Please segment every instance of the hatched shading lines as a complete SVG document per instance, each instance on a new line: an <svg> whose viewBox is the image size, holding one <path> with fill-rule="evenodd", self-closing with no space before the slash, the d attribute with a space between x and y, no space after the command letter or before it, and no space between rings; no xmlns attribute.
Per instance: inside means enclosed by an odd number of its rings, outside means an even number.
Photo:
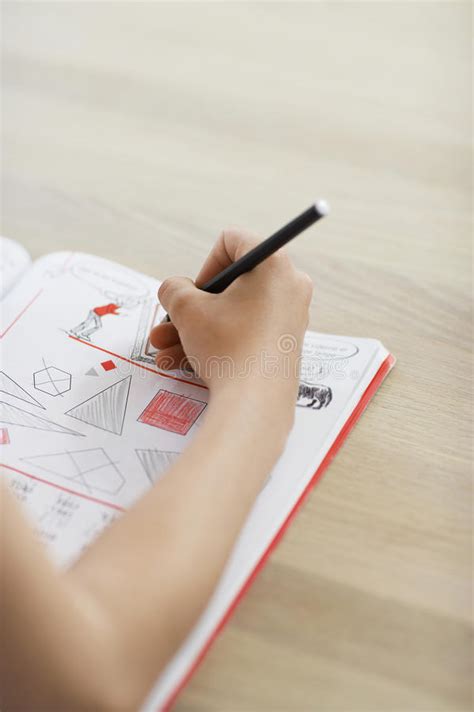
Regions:
<svg viewBox="0 0 474 712"><path fill-rule="evenodd" d="M70 429L22 409L16 406L11 405L3 401L0 401L0 422L44 431L54 432L84 437L81 433Z"/></svg>
<svg viewBox="0 0 474 712"><path fill-rule="evenodd" d="M163 451L151 449L136 449L135 451L140 462L148 478L153 485L175 461L179 457L180 453L168 451Z"/></svg>
<svg viewBox="0 0 474 712"><path fill-rule="evenodd" d="M131 375L111 385L70 409L64 414L98 428L118 435L122 435L124 421L128 402L131 380Z"/></svg>
<svg viewBox="0 0 474 712"><path fill-rule="evenodd" d="M138 419L139 422L173 432L182 435L186 435L206 407L207 403L193 398L162 389L160 389L141 414Z"/></svg>
<svg viewBox="0 0 474 712"><path fill-rule="evenodd" d="M17 399L45 410L43 406L10 376L3 371L0 371L0 392Z"/></svg>

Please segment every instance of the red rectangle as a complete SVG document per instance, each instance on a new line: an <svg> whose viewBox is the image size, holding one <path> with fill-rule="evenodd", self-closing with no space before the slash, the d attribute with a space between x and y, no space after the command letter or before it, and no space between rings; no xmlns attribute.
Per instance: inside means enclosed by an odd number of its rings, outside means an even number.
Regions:
<svg viewBox="0 0 474 712"><path fill-rule="evenodd" d="M0 428L0 445L5 445L10 443L10 440L8 428Z"/></svg>
<svg viewBox="0 0 474 712"><path fill-rule="evenodd" d="M206 406L206 403L198 400L164 390L159 390L139 417L137 421L182 435L186 435L189 430L196 421Z"/></svg>

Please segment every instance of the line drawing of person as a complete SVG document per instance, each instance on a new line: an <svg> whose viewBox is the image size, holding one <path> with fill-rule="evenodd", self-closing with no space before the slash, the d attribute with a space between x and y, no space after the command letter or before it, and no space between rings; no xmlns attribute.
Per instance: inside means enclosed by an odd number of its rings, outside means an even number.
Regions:
<svg viewBox="0 0 474 712"><path fill-rule="evenodd" d="M110 303L105 305L96 307L90 310L85 320L69 331L69 334L85 341L91 341L91 335L103 327L102 321L105 316L110 315L121 316L118 310L123 306L121 303Z"/></svg>

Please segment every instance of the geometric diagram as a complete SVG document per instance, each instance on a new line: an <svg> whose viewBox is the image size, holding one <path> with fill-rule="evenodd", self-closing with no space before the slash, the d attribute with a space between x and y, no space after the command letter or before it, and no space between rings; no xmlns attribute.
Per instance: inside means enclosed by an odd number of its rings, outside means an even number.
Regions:
<svg viewBox="0 0 474 712"><path fill-rule="evenodd" d="M115 363L111 360L106 360L108 361L101 362L101 364L102 368L106 371L109 371L115 369L116 367Z"/></svg>
<svg viewBox="0 0 474 712"><path fill-rule="evenodd" d="M122 434L123 425L127 406L131 380L132 376L128 376L121 380L101 391L69 410L64 414L96 427L118 435Z"/></svg>
<svg viewBox="0 0 474 712"><path fill-rule="evenodd" d="M85 373L85 375L90 376L99 376L99 375L96 370L92 367Z"/></svg>
<svg viewBox="0 0 474 712"><path fill-rule="evenodd" d="M17 407L0 401L0 423L4 423L12 425L18 425L24 427L35 429L43 431L54 432L83 437L83 434L70 429Z"/></svg>
<svg viewBox="0 0 474 712"><path fill-rule="evenodd" d="M159 478L173 463L179 457L180 453L147 449L136 449L135 451L139 459L141 464L151 483L154 484Z"/></svg>
<svg viewBox="0 0 474 712"><path fill-rule="evenodd" d="M1 392L30 404L44 409L45 408L24 389L3 371L0 371L0 392Z"/></svg>
<svg viewBox="0 0 474 712"><path fill-rule="evenodd" d="M10 440L8 428L0 428L0 445L6 445L10 443Z"/></svg>
<svg viewBox="0 0 474 712"><path fill-rule="evenodd" d="M111 494L115 494L123 487L125 480L115 464L109 457L102 447L77 451L67 451L50 454L21 458L24 461L48 473L66 478L82 485L88 489L92 489Z"/></svg>
<svg viewBox="0 0 474 712"><path fill-rule="evenodd" d="M71 374L64 371L54 366L48 366L47 368L43 358L43 361L45 368L33 374L34 387L38 390L55 397L64 393L70 390L72 378Z"/></svg>
<svg viewBox="0 0 474 712"><path fill-rule="evenodd" d="M317 410L328 406L332 399L332 391L330 387L323 385L309 385L304 383L300 383L296 405Z"/></svg>
<svg viewBox="0 0 474 712"><path fill-rule="evenodd" d="M207 403L181 395L164 390L159 390L158 392L139 417L137 421L182 435L186 434L205 408Z"/></svg>

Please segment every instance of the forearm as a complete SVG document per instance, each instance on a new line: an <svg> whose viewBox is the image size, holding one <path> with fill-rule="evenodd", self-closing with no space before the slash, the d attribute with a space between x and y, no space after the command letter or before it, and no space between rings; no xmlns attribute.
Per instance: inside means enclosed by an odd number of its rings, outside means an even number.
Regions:
<svg viewBox="0 0 474 712"><path fill-rule="evenodd" d="M0 569L0 708L5 712L12 709L25 710L41 709L79 711L106 708L112 694L116 697L118 688L113 685L113 666L108 664L107 658L114 645L113 639L114 631L106 628L108 622L52 564L32 530L27 524L15 499L0 482L0 530L1 536Z"/></svg>
<svg viewBox="0 0 474 712"><path fill-rule="evenodd" d="M237 395L223 393L211 400L205 422L190 445L167 475L120 520L111 527L81 559L69 575L79 588L92 597L117 632L117 645L133 689L144 691L184 638L206 603L216 583L241 527L266 477L284 446L288 415L278 411L278 401L269 388L244 389Z"/></svg>
<svg viewBox="0 0 474 712"><path fill-rule="evenodd" d="M62 575L51 566L9 495L3 508L2 607L9 615L2 618L3 660L7 664L1 672L5 709L42 704L49 709L136 709L158 674L192 626L210 596L244 520L284 444L289 414L280 411L275 391L243 387L237 396L223 393L211 401L204 424L176 464L150 492L96 541L68 574ZM16 605L17 591L29 591L22 608ZM22 674L28 674L28 685L23 685Z"/></svg>
<svg viewBox="0 0 474 712"><path fill-rule="evenodd" d="M213 395L203 423L193 441L172 468L143 499L99 537L69 573L62 574L53 568L14 503L7 501L2 538L3 643L5 648L1 685L8 694L0 706L5 711L21 701L21 709L76 710L136 710L153 681L180 644L203 609L219 577L246 516L283 448L293 417L298 381L297 366L311 299L310 280L294 268L281 252L238 280L220 295L209 295L185 278L168 279L160 288L159 301L169 314L172 322L155 326L149 340L158 349L157 364L165 369L179 364L185 355L199 365ZM286 367L273 380L260 378L257 367L238 387L205 372L208 359L231 359L239 373L260 353ZM198 277L201 284L253 248L255 239L235 231L224 231ZM283 336L291 338L294 349L279 348Z"/></svg>

